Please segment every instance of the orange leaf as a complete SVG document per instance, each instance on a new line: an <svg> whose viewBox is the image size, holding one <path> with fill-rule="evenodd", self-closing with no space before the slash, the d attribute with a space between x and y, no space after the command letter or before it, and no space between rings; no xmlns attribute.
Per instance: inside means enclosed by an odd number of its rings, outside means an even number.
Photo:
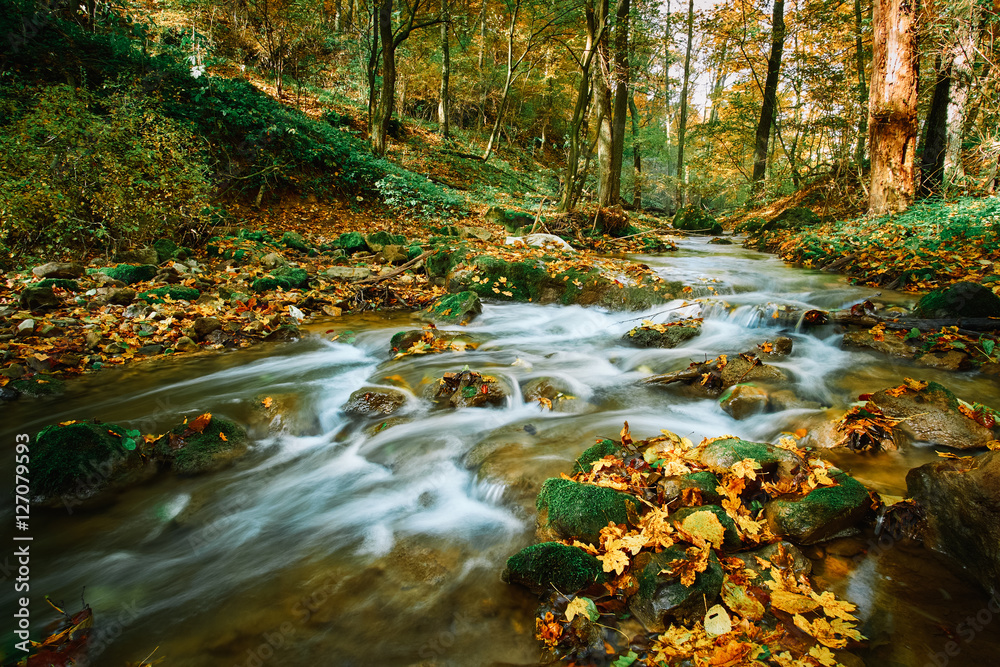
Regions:
<svg viewBox="0 0 1000 667"><path fill-rule="evenodd" d="M189 425L188 430L195 433L202 433L212 419L211 413L204 413L198 417Z"/></svg>
<svg viewBox="0 0 1000 667"><path fill-rule="evenodd" d="M224 441L228 441L228 439L221 430L219 433L219 435L220 439Z"/></svg>

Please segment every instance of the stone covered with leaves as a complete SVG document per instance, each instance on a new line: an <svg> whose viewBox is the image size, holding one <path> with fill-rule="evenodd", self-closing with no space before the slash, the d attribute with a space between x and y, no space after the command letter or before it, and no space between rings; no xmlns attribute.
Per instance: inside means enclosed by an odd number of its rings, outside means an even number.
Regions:
<svg viewBox="0 0 1000 667"><path fill-rule="evenodd" d="M651 667L714 655L729 656L723 664L769 664L769 657L781 657L777 664L814 664L794 661L814 658L826 666L857 660L844 651L862 639L850 604L814 590L808 581L809 561L793 545L824 539L867 520L871 503L867 490L847 475L786 440L777 445L719 437L696 445L670 432L638 443L632 440L626 423L619 441L603 439L585 451L575 465L573 477L546 480L537 499L540 544L529 547L509 558L504 581L523 584L543 596L536 620L536 634L551 658L592 663L597 646L620 655L617 663ZM646 630L625 642L613 626L627 609Z"/></svg>
<svg viewBox="0 0 1000 667"><path fill-rule="evenodd" d="M702 322L701 318L696 318L662 323L655 323L645 319L640 326L632 329L622 337L622 341L631 346L642 348L658 347L663 348L673 348L701 334Z"/></svg>

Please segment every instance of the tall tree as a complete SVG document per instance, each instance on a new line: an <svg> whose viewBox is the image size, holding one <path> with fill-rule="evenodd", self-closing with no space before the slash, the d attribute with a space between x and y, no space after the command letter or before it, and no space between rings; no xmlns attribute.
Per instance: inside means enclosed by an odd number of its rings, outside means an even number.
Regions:
<svg viewBox="0 0 1000 667"><path fill-rule="evenodd" d="M936 79L931 104L929 108L924 126L924 134L921 167L920 194L925 195L940 191L942 185L948 135L948 113L950 90L952 78L952 64L950 60L945 63L938 54L935 67Z"/></svg>
<svg viewBox="0 0 1000 667"><path fill-rule="evenodd" d="M754 166L752 178L752 192L756 195L760 194L766 173L769 140L776 113L777 90L785 39L784 0L774 0L772 15L771 48L767 63L768 67L764 88L762 92L763 96L760 118L758 123L755 137Z"/></svg>
<svg viewBox="0 0 1000 667"><path fill-rule="evenodd" d="M393 0L381 0L378 10L378 26L382 49L382 84L379 102L375 110L371 139L373 153L381 155L386 152L389 125L395 108L395 90L397 77L396 62L396 50L402 42L409 38L414 30L436 24L442 21L440 17L429 18L420 22L416 21L422 0L414 0L411 6L407 0L402 0L404 19L399 27L393 28Z"/></svg>
<svg viewBox="0 0 1000 667"><path fill-rule="evenodd" d="M450 24L449 0L441 0L441 15L442 19L441 30L441 39L442 59L440 91L438 113L440 135L444 138L449 138L449 119L450 111L449 88L450 64L449 30Z"/></svg>
<svg viewBox="0 0 1000 667"><path fill-rule="evenodd" d="M625 139L626 119L628 112L629 90L629 56L630 6L629 0L619 0L616 12L615 36L614 75L615 92L612 111L610 172L608 184L607 205L616 205L619 201Z"/></svg>
<svg viewBox="0 0 1000 667"><path fill-rule="evenodd" d="M860 110L854 155L855 164L861 165L865 152L865 141L867 133L867 120L868 90L865 77L865 65L863 33L864 26L861 0L854 0L855 38L855 62L858 85L857 93Z"/></svg>
<svg viewBox="0 0 1000 667"><path fill-rule="evenodd" d="M688 102L693 40L694 10L694 0L689 0L689 6L687 22L687 43L684 67L683 81L680 105L680 118L678 128L678 151L677 166L678 188L678 206L682 208L687 204L686 175L684 157L686 130L688 111Z"/></svg>
<svg viewBox="0 0 1000 667"><path fill-rule="evenodd" d="M903 211L911 204L915 192L914 173L914 158L918 128L917 121L918 65L917 38L917 5L909 0L874 0L873 19L874 41L869 113L869 141L871 157L871 186L869 190L869 213L882 214Z"/></svg>

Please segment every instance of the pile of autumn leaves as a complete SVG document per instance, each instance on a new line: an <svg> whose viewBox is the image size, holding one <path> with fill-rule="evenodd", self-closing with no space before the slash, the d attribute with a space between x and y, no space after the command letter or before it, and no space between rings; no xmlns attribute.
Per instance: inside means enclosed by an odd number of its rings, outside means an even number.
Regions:
<svg viewBox="0 0 1000 667"><path fill-rule="evenodd" d="M684 549L685 558L672 561L664 573L690 587L715 553L725 573L720 604L705 608L705 616L690 627L674 624L658 635L631 639L631 650L613 661L614 667L675 665L686 659L685 664L723 666L750 665L790 667L832 667L839 664L833 651L864 640L856 628L853 603L837 600L831 592L816 593L805 574L796 574L793 557L781 546L770 560L756 558L758 572L748 568L743 559L728 556L722 551L724 527L715 514L707 510L690 513L681 521L672 521L670 515L679 508L704 505L699 488L684 489L680 498L655 498L658 478L705 471L698 455L707 444L729 436L704 441L700 447L667 431L657 437L633 444L626 423L621 435L625 457L610 455L594 462L591 471L565 478L631 493L647 507L632 529L611 523L601 531L599 544L565 541L598 557L607 576L606 594L596 598L556 596L556 604L536 618L536 637L559 656L573 653L568 623L580 613L598 622L601 607L608 613L623 609L625 598L639 588L632 562L642 550L657 552L676 545ZM771 497L804 495L816 488L836 485L829 475L829 465L817 458L810 459L787 437L779 446L800 456L803 466L793 479L770 479L753 459L744 459L717 476L722 483L716 490L722 497L721 506L736 525L744 548L779 542L763 518L755 518L745 499L764 491ZM615 649L606 643L609 659ZM565 604L561 619L557 609Z"/></svg>

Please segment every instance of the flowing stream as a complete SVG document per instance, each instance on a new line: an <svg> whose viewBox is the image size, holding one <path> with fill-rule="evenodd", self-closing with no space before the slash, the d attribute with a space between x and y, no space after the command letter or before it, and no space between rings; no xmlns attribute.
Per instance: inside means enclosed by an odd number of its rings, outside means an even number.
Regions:
<svg viewBox="0 0 1000 667"><path fill-rule="evenodd" d="M505 558L534 540L533 496L544 478L570 471L574 458L599 437L616 437L626 419L636 440L668 429L693 440L725 434L766 442L829 417L864 393L899 384L904 376L942 381L964 399L1000 406L998 383L984 376L941 372L842 348L833 329L789 334L795 345L792 356L774 363L790 373L797 398L817 405L734 421L712 400L691 398L669 388L641 386L639 379L724 353L735 354L775 336L771 315L779 303L808 308L841 308L868 298L907 305L913 298L851 286L838 276L790 268L766 254L686 239L675 254L638 258L666 276L693 285L704 306L667 305L642 314L534 304L486 305L483 314L463 330L483 344L474 352L390 359L389 338L400 329L417 327L409 316L352 316L313 326L314 336L292 344L105 372L77 380L62 398L9 404L0 415L2 442L58 421L93 418L159 433L188 416L211 412L248 424L255 439L251 454L224 472L196 478L163 477L122 494L115 505L96 511L52 511L33 515L31 590L36 627L51 616L44 594L76 611L82 594L95 611L93 664L119 666L151 653L183 667L284 665L535 665L541 652L533 636L534 596L499 581ZM809 549L819 582L858 604L870 646L859 653L870 666L931 664L952 638L945 629L987 607L987 597L927 551L907 545L874 545L864 536ZM504 379L515 390L504 408L435 411L421 394L428 381L466 366ZM937 459L931 448L912 448L876 456L838 454L829 458L883 494L904 495L906 470ZM698 313L706 317L702 335L675 349L636 349L620 345L621 336L645 317L663 321L671 314ZM413 396L390 427L378 432L339 411L352 392L366 385L406 386ZM551 412L523 401L517 385L544 376L573 398L570 412ZM961 647L952 664L993 664L1000 651L997 629L989 626ZM271 396L283 416L271 424L258 405ZM4 585L4 605L12 604L11 586Z"/></svg>

